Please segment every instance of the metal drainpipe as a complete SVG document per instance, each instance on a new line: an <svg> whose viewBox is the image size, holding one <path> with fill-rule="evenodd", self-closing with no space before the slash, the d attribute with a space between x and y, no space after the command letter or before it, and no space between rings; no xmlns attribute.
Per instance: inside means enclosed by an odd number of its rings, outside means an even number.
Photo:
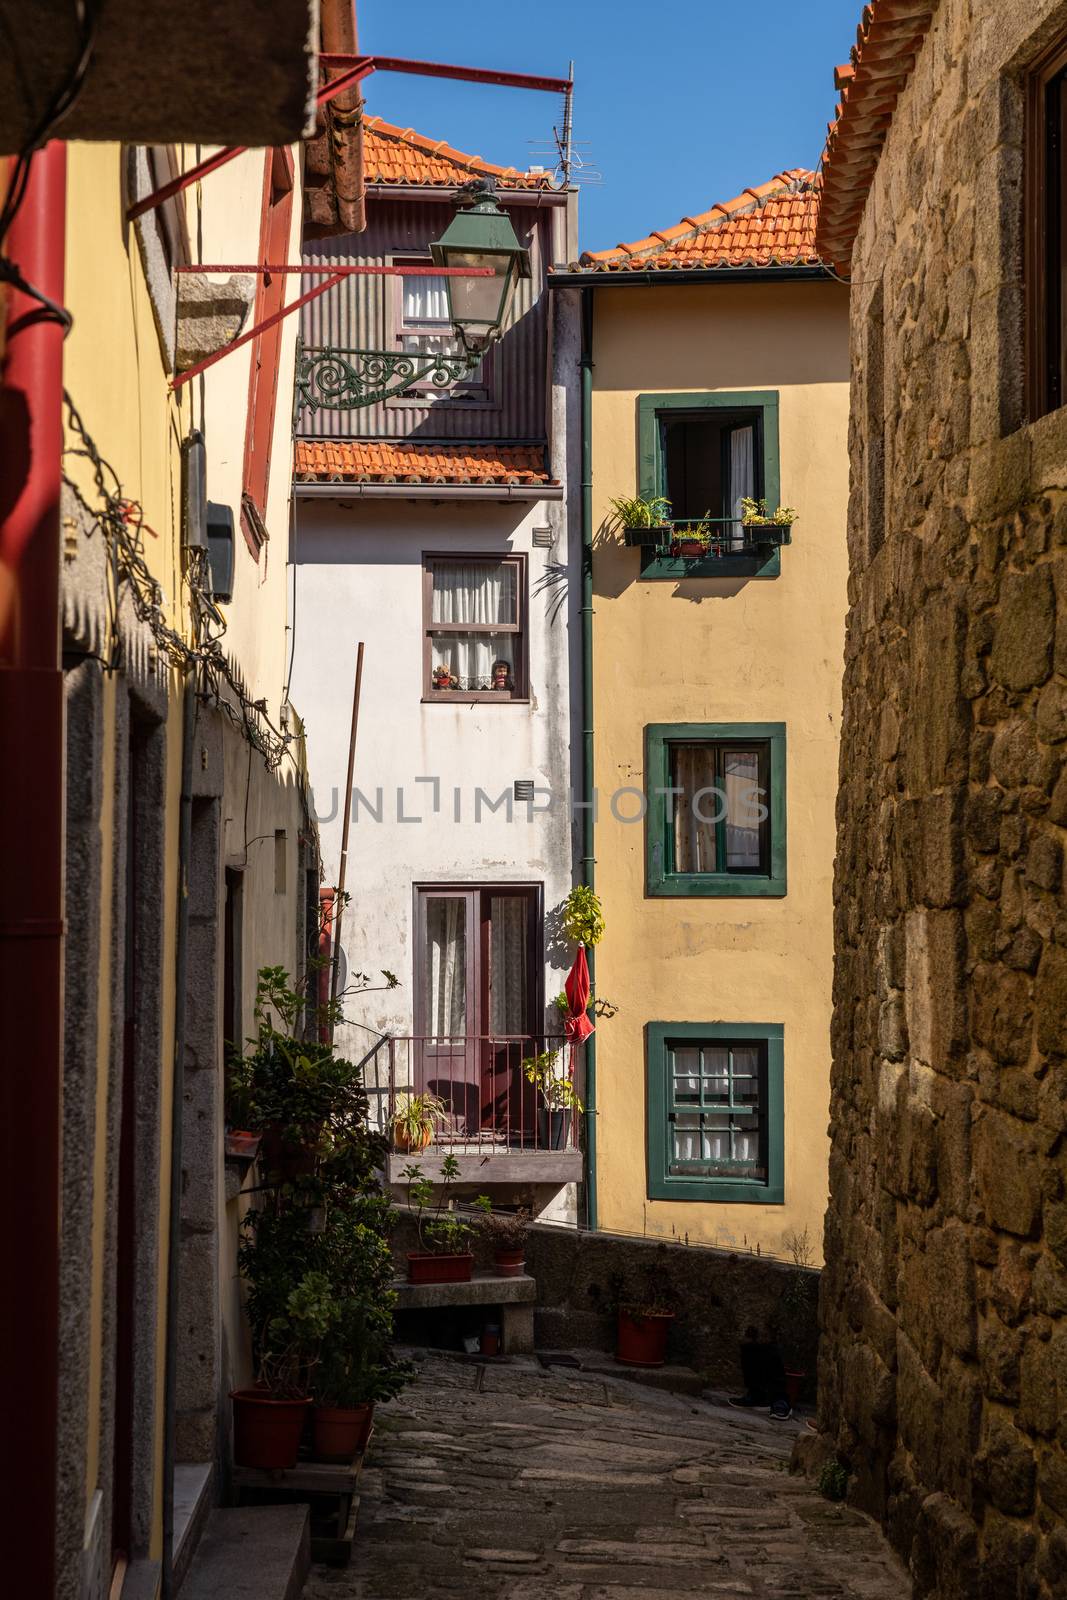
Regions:
<svg viewBox="0 0 1067 1600"><path fill-rule="evenodd" d="M189 906L188 874L191 856L194 748L197 706L195 668L191 669L184 685L183 704L182 765L178 852L178 908L175 973L175 1023L172 1080L171 1169L170 1173L163 1429L163 1493L162 1516L163 1538L162 1591L164 1600L172 1600L174 1592L174 1487L182 1184L181 1180Z"/></svg>
<svg viewBox="0 0 1067 1600"><path fill-rule="evenodd" d="M0 1368L6 1376L4 1452L13 1467L3 1505L5 1586L11 1594L52 1596L56 1583L57 1441L59 1358L62 1123L65 746L60 597L63 326L41 317L38 303L13 288L9 291L5 361L0 381L0 774L0 834L7 852L0 880L0 960L6 1000L5 1061L0 1076L0 1207L6 1223L6 1279L21 1306L0 1317ZM2 247L28 282L61 305L64 292L67 166L65 145L54 141L35 154L24 201Z"/></svg>
<svg viewBox="0 0 1067 1600"><path fill-rule="evenodd" d="M594 822L594 730L592 656L593 629L592 464L592 400L593 290L584 286L580 289L581 337L581 500L582 590L581 621L583 731L583 816L582 879L587 886L595 889ZM589 1231L597 1231L596 1032L586 1042L586 1223ZM595 995L595 949L590 946L587 952L591 987Z"/></svg>

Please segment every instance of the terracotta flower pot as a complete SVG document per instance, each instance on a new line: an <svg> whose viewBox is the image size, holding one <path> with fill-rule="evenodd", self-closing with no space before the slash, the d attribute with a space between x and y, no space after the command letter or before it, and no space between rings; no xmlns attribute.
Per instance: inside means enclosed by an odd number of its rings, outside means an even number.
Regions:
<svg viewBox="0 0 1067 1600"><path fill-rule="evenodd" d="M394 1143L397 1151L403 1153L419 1153L428 1148L432 1142L434 1130L432 1126L425 1126L413 1137L408 1130L395 1123L393 1129Z"/></svg>
<svg viewBox="0 0 1067 1600"><path fill-rule="evenodd" d="M374 1404L370 1402L356 1407L335 1407L315 1406L313 1418L313 1434L315 1455L325 1460L349 1460L365 1449L373 1420Z"/></svg>
<svg viewBox="0 0 1067 1600"><path fill-rule="evenodd" d="M646 1367L659 1366L665 1364L667 1339L670 1324L674 1319L673 1313L648 1313L619 1309L618 1316L616 1360L623 1364Z"/></svg>
<svg viewBox="0 0 1067 1600"><path fill-rule="evenodd" d="M260 1389L232 1390L230 1396L233 1403L234 1435L234 1462L239 1465L268 1470L283 1470L295 1467L300 1439L308 1409L311 1404L310 1397L299 1399L278 1399Z"/></svg>
<svg viewBox="0 0 1067 1600"><path fill-rule="evenodd" d="M525 1265L525 1252L524 1245L514 1249L497 1249L494 1254L494 1267L497 1275L510 1277L523 1275Z"/></svg>
<svg viewBox="0 0 1067 1600"><path fill-rule="evenodd" d="M496 1357L499 1353L500 1336L499 1329L496 1325L487 1325L482 1331L480 1341L480 1353L487 1358Z"/></svg>
<svg viewBox="0 0 1067 1600"><path fill-rule="evenodd" d="M685 559L699 559L707 553L707 548L702 541L690 539L678 539L672 545L672 555Z"/></svg>
<svg viewBox="0 0 1067 1600"><path fill-rule="evenodd" d="M454 1282L465 1282L471 1280L474 1257L472 1252L445 1254L434 1254L426 1252L410 1252L407 1257L408 1267L408 1282L415 1284Z"/></svg>
<svg viewBox="0 0 1067 1600"><path fill-rule="evenodd" d="M799 1403L809 1375L805 1371L785 1369L785 1382L786 1392L791 1406L795 1406Z"/></svg>

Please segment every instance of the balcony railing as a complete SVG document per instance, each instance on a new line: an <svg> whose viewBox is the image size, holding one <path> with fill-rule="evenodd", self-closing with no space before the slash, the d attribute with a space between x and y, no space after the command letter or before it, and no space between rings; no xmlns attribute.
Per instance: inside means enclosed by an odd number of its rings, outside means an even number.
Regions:
<svg viewBox="0 0 1067 1600"><path fill-rule="evenodd" d="M410 1150L394 1128L394 1117L408 1095L433 1095L441 1104L441 1119L433 1131L432 1150L458 1155L526 1155L578 1150L580 1112L574 1107L549 1107L537 1086L528 1081L522 1062L555 1051L554 1076L574 1082L582 1047L560 1036L427 1035L385 1037L364 1060L364 1080L371 1103L371 1119L389 1139L392 1151L406 1155ZM417 1160L419 1152L411 1149L412 1159Z"/></svg>
<svg viewBox="0 0 1067 1600"><path fill-rule="evenodd" d="M624 533L626 545L642 547L650 556L661 558L675 556L693 560L726 559L732 557L766 555L769 550L791 542L791 525L787 523L745 523L739 518L703 518L699 519L674 519L656 526L625 528ZM686 541L698 542L702 549L685 554L677 548Z"/></svg>

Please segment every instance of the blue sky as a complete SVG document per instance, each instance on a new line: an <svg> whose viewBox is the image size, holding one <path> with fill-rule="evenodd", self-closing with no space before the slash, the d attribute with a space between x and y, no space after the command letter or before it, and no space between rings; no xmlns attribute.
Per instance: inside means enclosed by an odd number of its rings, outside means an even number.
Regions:
<svg viewBox="0 0 1067 1600"><path fill-rule="evenodd" d="M582 247L595 249L643 236L765 180L784 167L816 165L834 105L832 67L848 59L862 0L542 0L501 0L356 0L362 50L467 65L566 76L568 59L575 61L575 140L585 144L604 181L584 187L580 204ZM383 73L368 80L368 110L501 164L550 163L551 128L561 109L552 95Z"/></svg>

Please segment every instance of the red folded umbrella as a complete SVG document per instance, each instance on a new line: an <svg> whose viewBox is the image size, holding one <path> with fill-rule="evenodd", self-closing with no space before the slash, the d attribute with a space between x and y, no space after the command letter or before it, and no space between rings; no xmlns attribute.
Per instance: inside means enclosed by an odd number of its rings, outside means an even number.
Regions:
<svg viewBox="0 0 1067 1600"><path fill-rule="evenodd" d="M580 945L573 965L564 986L570 1012L564 1023L565 1036L572 1041L581 1042L596 1030L587 1013L591 990L588 968L584 946Z"/></svg>

